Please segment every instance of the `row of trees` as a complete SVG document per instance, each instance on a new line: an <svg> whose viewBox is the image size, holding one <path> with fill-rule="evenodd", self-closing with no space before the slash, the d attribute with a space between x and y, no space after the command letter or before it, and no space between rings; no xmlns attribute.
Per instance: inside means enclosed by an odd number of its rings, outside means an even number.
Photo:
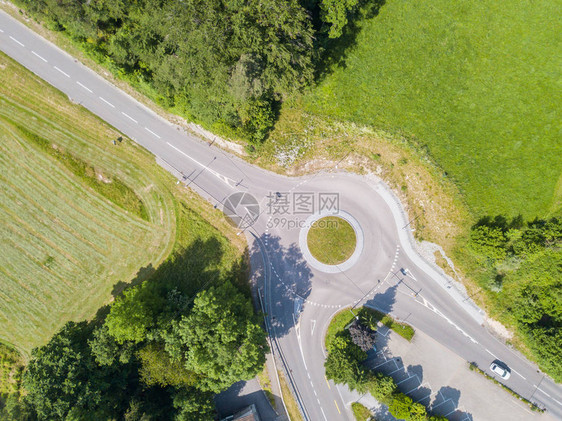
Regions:
<svg viewBox="0 0 562 421"><path fill-rule="evenodd" d="M266 137L274 122L276 107L283 98L311 83L314 76L319 40L328 37L340 37L350 16L358 7L358 0L325 0L300 2L296 0L262 0L258 2L234 0L94 0L16 0L17 4L53 29L63 31L76 40L96 59L140 87L162 104L189 118L205 124L232 129L254 142L259 142Z"/></svg>
<svg viewBox="0 0 562 421"><path fill-rule="evenodd" d="M388 406L390 412L395 418L410 421L445 421L445 417L429 415L426 408L421 404L414 402L410 397L399 391L393 378L382 373L367 369L363 364L368 355L360 347L353 342L349 332L345 330L339 333L329 345L327 359L325 363L326 377L339 384L346 384L352 389L364 393L370 392L380 403Z"/></svg>
<svg viewBox="0 0 562 421"><path fill-rule="evenodd" d="M228 282L202 291L193 300L176 289L168 290L156 287L157 283L149 281L128 290L111 306L109 313L90 322L68 323L44 346L34 350L23 379L24 397L13 395L4 408L4 418L15 420L91 420L114 419L136 420L145 419L198 421L215 419L213 396L238 381L253 378L263 366L267 349L265 334L253 310L250 299Z"/></svg>
<svg viewBox="0 0 562 421"><path fill-rule="evenodd" d="M554 218L547 220L536 219L526 223L519 217L508 220L502 217L483 219L473 227L470 239L470 248L480 263L481 267L486 268L485 276L487 288L495 292L495 297L506 311L501 316L508 319L518 328L542 369L558 381L562 381L562 311L562 219Z"/></svg>

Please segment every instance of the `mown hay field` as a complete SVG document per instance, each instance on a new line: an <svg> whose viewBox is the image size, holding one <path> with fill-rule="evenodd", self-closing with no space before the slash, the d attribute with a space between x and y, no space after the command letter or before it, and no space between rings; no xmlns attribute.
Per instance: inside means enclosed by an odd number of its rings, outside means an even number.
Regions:
<svg viewBox="0 0 562 421"><path fill-rule="evenodd" d="M81 107L71 103L68 98L0 53L0 242L0 340L12 344L26 355L34 347L44 343L64 322L91 317L99 307L110 301L115 286L133 279L140 268L158 265L171 251L175 238L175 200L169 186L174 186L173 180L155 162L151 155L126 139L115 147L111 141L119 137L118 133Z"/></svg>

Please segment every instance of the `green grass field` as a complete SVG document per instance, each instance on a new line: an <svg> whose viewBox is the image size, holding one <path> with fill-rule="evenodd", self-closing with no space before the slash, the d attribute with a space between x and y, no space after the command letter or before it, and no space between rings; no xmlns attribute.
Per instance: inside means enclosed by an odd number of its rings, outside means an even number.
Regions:
<svg viewBox="0 0 562 421"><path fill-rule="evenodd" d="M448 1L418 2L410 0L389 0L382 7L378 16L361 22L355 45L348 49L345 64L338 67L304 97L304 107L307 112L349 120L405 136L422 147L459 187L466 202L476 215L490 214L521 215L527 218L554 214L561 209L562 189L562 126L560 81L562 29L559 18L562 8L559 2L478 1L452 2Z"/></svg>
<svg viewBox="0 0 562 421"><path fill-rule="evenodd" d="M329 216L320 219L312 224L307 237L307 242L310 252L316 259L325 264L334 265L342 263L351 257L356 247L356 236L353 228L348 222L343 219L338 217Z"/></svg>
<svg viewBox="0 0 562 421"><path fill-rule="evenodd" d="M168 264L159 267L169 278L212 259L212 266L220 273L230 271L233 263L238 261L244 248L243 240L235 236L224 237L232 231L218 212L196 195L175 184L173 177L156 164L153 156L126 138L115 147L112 143L120 134L81 107L71 103L68 98L0 53L0 235L2 246L0 257L0 340L12 344L27 357L33 347L43 344L68 320L78 321L92 316L131 280L142 281L168 256ZM182 257L182 251L197 243L207 245L188 258Z"/></svg>

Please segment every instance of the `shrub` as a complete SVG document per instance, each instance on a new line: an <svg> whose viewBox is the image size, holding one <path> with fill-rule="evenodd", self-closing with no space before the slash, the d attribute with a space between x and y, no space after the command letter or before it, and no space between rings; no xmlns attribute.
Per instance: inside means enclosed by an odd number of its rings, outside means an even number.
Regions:
<svg viewBox="0 0 562 421"><path fill-rule="evenodd" d="M397 391L397 387L395 382L393 378L382 373L378 372L370 372L368 376L367 387L368 390L379 402L387 404L390 403L392 395Z"/></svg>
<svg viewBox="0 0 562 421"><path fill-rule="evenodd" d="M326 377L337 383L346 384L352 389L364 391L366 382L366 372L361 363L367 356L365 352L360 349L357 345L353 344L348 335L342 335L335 338L328 349L328 357L325 363Z"/></svg>

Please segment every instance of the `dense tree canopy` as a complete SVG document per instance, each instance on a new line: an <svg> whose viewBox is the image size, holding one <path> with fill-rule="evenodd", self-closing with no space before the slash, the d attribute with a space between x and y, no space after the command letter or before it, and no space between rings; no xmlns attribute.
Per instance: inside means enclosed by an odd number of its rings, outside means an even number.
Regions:
<svg viewBox="0 0 562 421"><path fill-rule="evenodd" d="M21 5L55 29L63 30L80 42L97 58L141 86L148 84L151 93L157 100L190 118L209 124L220 124L236 129L251 140L261 141L273 124L272 105L284 96L309 84L313 76L313 47L314 31L309 14L296 0L264 0L257 2L238 0L177 1L167 0L62 0L18 0Z"/></svg>
<svg viewBox="0 0 562 421"><path fill-rule="evenodd" d="M173 325L171 336L180 339L169 347L174 355L184 359L186 368L202 376L199 382L199 388L216 392L224 390L236 381L251 379L259 372L265 362L265 351L267 347L265 333L253 315L253 309L247 299L230 284L225 284L218 288L212 287L197 296L191 313Z"/></svg>
<svg viewBox="0 0 562 421"><path fill-rule="evenodd" d="M547 220L537 219L526 223L520 218L514 218L510 221L503 217L483 218L471 231L470 247L487 271L488 282L486 286L497 293L497 298L501 303L501 307L509 310L506 314L511 317L533 352L540 366L557 380L562 381L562 370L560 364L562 357L562 219L554 218Z"/></svg>
<svg viewBox="0 0 562 421"><path fill-rule="evenodd" d="M115 364L103 366L97 364L88 345L88 339L92 332L92 326L86 322L76 323L70 322L44 346L35 350L24 377L24 387L28 394L27 398L32 405L40 419L60 420L71 419L107 419L124 406L122 400L126 394L130 393L129 384L130 367Z"/></svg>
<svg viewBox="0 0 562 421"><path fill-rule="evenodd" d="M326 377L337 383L347 384L352 389L358 389L363 390L366 376L366 372L361 363L366 359L367 355L361 348L353 343L347 331L345 333L336 337L332 342L328 350L328 356L325 363Z"/></svg>
<svg viewBox="0 0 562 421"><path fill-rule="evenodd" d="M220 130L246 138L255 143L262 141L274 124L276 104L288 95L310 84L313 80L318 54L315 44L323 37L337 38L342 35L349 18L359 6L359 0L264 0L258 1L234 0L14 0L21 6L55 30L64 31L81 45L95 59L132 83L156 100L186 117Z"/></svg>

